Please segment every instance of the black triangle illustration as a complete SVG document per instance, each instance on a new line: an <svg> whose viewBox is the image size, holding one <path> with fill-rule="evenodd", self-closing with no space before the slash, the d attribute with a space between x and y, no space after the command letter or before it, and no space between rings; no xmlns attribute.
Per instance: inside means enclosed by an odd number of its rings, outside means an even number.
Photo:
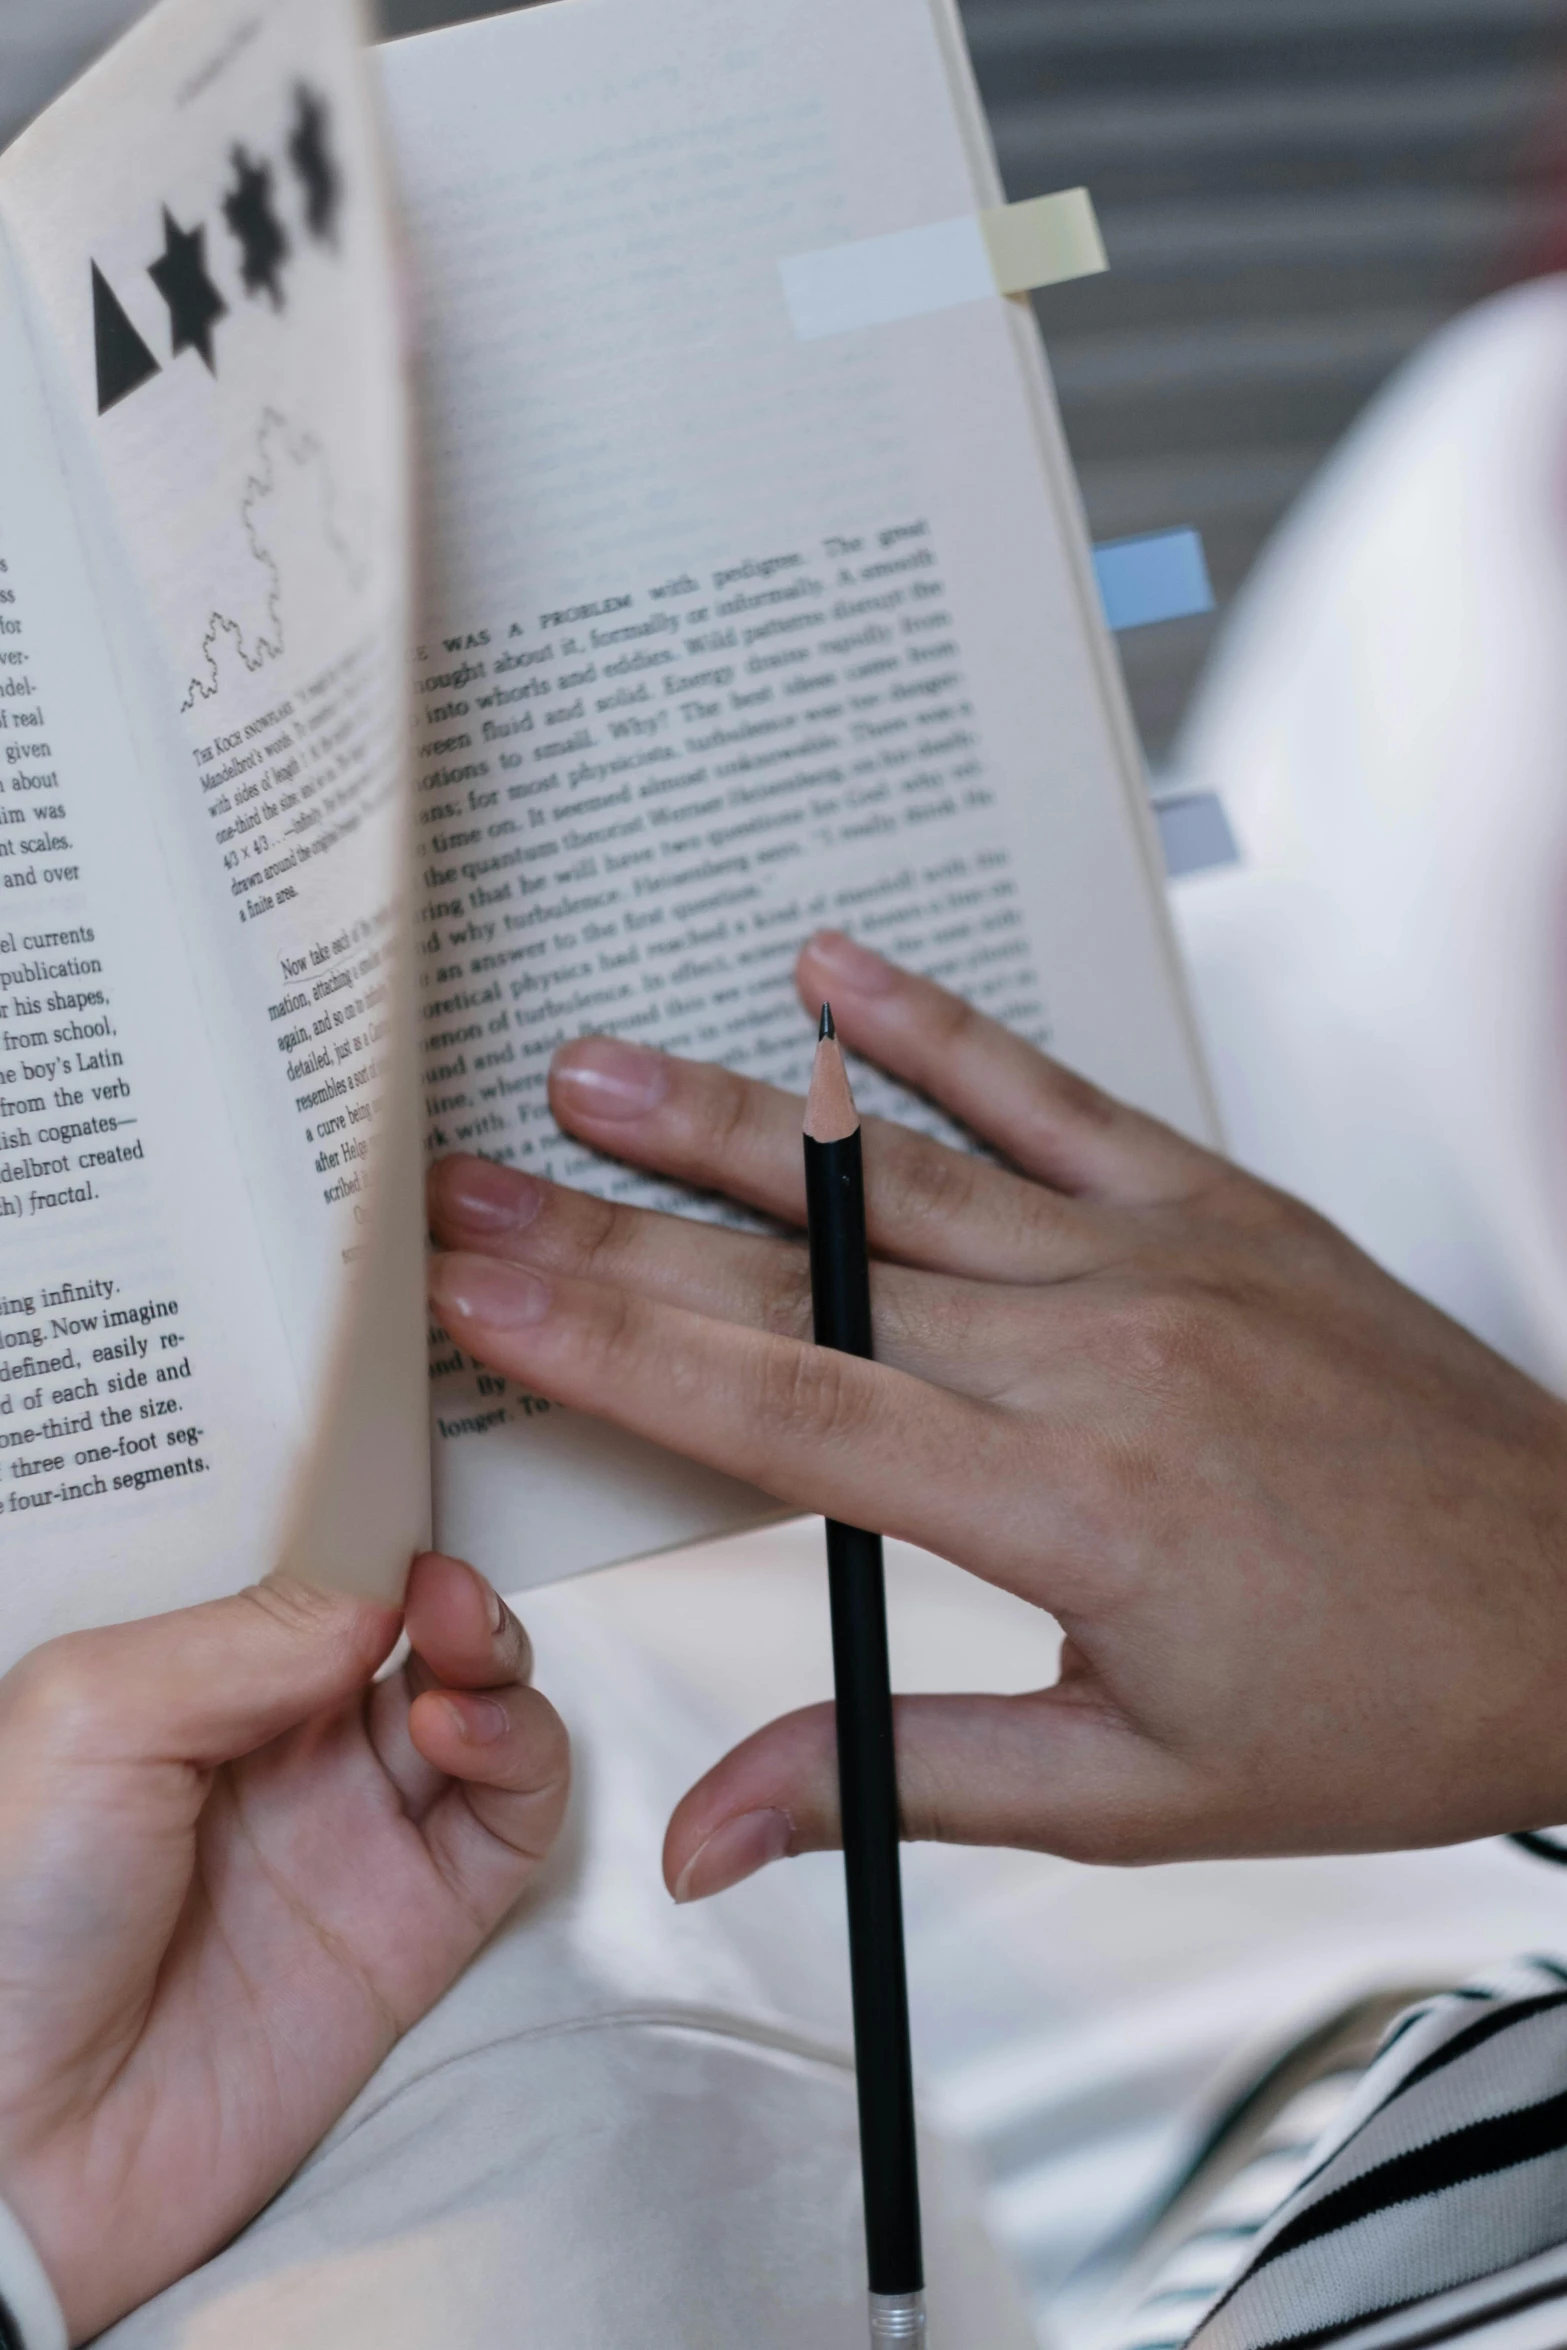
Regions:
<svg viewBox="0 0 1567 2350"><path fill-rule="evenodd" d="M91 264L92 280L98 409L100 415L159 372L161 367L95 263Z"/></svg>

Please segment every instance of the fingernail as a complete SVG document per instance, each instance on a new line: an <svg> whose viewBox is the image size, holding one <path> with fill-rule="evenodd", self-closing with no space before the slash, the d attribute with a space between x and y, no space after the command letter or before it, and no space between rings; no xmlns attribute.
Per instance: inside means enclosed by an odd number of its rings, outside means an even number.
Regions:
<svg viewBox="0 0 1567 2350"><path fill-rule="evenodd" d="M842 932L828 930L814 934L808 943L808 952L840 988L867 995L888 993L895 983L896 974L892 966L876 952L859 944Z"/></svg>
<svg viewBox="0 0 1567 2350"><path fill-rule="evenodd" d="M788 1816L780 1810L770 1809L740 1815L724 1823L707 1838L683 1869L674 1888L674 1901L684 1904L707 1898L736 1884L786 1855L794 1831Z"/></svg>
<svg viewBox="0 0 1567 2350"><path fill-rule="evenodd" d="M666 1057L647 1048L608 1037L597 1036L580 1039L560 1049L551 1066L551 1084L562 1089L581 1111L596 1118L618 1119L641 1116L658 1106L667 1094L669 1075Z"/></svg>
<svg viewBox="0 0 1567 2350"><path fill-rule="evenodd" d="M500 1594L480 1571L470 1565L468 1570L483 1597L491 1630L498 1633L504 1624L505 1609Z"/></svg>
<svg viewBox="0 0 1567 2350"><path fill-rule="evenodd" d="M547 1279L533 1272L485 1258L462 1254L447 1254L432 1260L429 1291L437 1312L452 1335L448 1316L498 1329L520 1328L540 1322L549 1310L552 1292Z"/></svg>
<svg viewBox="0 0 1567 2350"><path fill-rule="evenodd" d="M531 1176L483 1158L453 1158L441 1163L436 1176L436 1203L443 1220L483 1234L497 1234L523 1229L537 1217L545 1195L545 1187Z"/></svg>
<svg viewBox="0 0 1567 2350"><path fill-rule="evenodd" d="M475 1695L466 1695L460 1699L449 1696L442 1699L448 1716L459 1735L468 1743L486 1744L498 1742L509 1730L509 1718L504 1707L490 1699Z"/></svg>

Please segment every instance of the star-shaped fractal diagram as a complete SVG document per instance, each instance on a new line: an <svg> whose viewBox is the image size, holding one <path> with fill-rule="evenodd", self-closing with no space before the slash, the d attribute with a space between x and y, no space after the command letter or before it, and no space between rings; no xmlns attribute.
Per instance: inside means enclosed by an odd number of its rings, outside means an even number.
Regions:
<svg viewBox="0 0 1567 2350"><path fill-rule="evenodd" d="M330 142L328 107L323 99L302 83L295 91L295 119L288 143L288 156L304 190L306 223L312 237L335 246L342 198L342 176Z"/></svg>
<svg viewBox="0 0 1567 2350"><path fill-rule="evenodd" d="M284 307L280 268L289 251L289 242L272 204L272 167L252 160L243 146L236 144L231 156L236 182L223 199L223 216L241 247L241 274L248 293L266 293L277 311Z"/></svg>
<svg viewBox="0 0 1567 2350"><path fill-rule="evenodd" d="M147 269L169 309L173 356L189 348L198 351L210 374L215 372L212 331L216 321L226 314L228 307L207 271L205 259L205 229L201 224L190 230L181 229L166 207L163 214L165 248L162 256Z"/></svg>

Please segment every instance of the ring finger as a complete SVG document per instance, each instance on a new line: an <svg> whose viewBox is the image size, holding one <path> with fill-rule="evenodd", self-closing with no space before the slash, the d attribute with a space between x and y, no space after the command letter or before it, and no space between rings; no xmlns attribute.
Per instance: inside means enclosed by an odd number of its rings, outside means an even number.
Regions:
<svg viewBox="0 0 1567 2350"><path fill-rule="evenodd" d="M450 1158L432 1170L429 1186L431 1229L443 1247L588 1280L723 1321L798 1340L811 1338L813 1323L808 1256L801 1243L742 1234L716 1225L612 1203L476 1158ZM871 1269L878 1360L959 1393L994 1402L1016 1392L1026 1373L1033 1293L879 1263Z"/></svg>

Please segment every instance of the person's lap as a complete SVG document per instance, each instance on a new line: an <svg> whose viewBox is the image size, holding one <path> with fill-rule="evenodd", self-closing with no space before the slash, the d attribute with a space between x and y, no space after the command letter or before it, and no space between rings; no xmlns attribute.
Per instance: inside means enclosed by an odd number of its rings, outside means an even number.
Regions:
<svg viewBox="0 0 1567 2350"><path fill-rule="evenodd" d="M1199 1863L1128 1870L1089 1867L1034 1853L924 1845L905 1848L904 1869L917 2066L931 2115L967 2147L989 2185L988 2214L1040 2302L1130 2218L1186 2153L1227 2086L1329 2013L1381 1988L1458 1981L1516 1952L1567 1948L1567 1879L1498 1842L1423 1852ZM694 1769L770 1714L829 1694L831 1673L818 1527L802 1522L539 1595L530 1603L542 1644L553 1617L587 1643L595 1624L614 1625L680 1700ZM1054 1678L1056 1634L1037 1610L905 1545L888 1546L894 1678L899 1689L1028 1689ZM827 1853L790 1862L720 1897L728 1932L755 1957L777 1999L819 2003L841 1983L841 1861ZM816 1930L798 1940L826 1970L826 1991L812 1989L767 1905L776 1879ZM651 1802L655 1820L691 1774L673 1752ZM1056 2308L1056 2329L1068 2333L1092 2288Z"/></svg>
<svg viewBox="0 0 1567 2350"><path fill-rule="evenodd" d="M679 1572L654 1565L519 1601L535 1635L540 1674L573 1726L579 1783L574 1825L529 1897L445 1999L402 2042L282 2194L225 2252L110 2331L115 2350L248 2350L284 2340L301 2350L422 2350L437 2343L490 2350L526 2334L559 2350L695 2350L710 2342L858 2344L865 2328L857 2137L843 1964L826 1891L832 1868L776 1873L720 1904L677 1910L658 1876L662 1825L675 1798L740 1715L680 1665ZM944 2338L1022 2349L1033 2339L1006 2264L984 2237L964 2159L932 2135L923 2149L932 2321ZM664 1592L669 1642L646 1638L642 1604ZM741 1650L750 1646L743 1608L729 1619ZM801 1582L801 1618L815 1606ZM631 1576L647 1581L631 1607Z"/></svg>
<svg viewBox="0 0 1567 2350"><path fill-rule="evenodd" d="M524 2338L562 2350L719 2350L736 2340L851 2350L864 2333L852 2076L842 2059L727 2023L604 2017L533 2034L510 2032L505 2008L516 1934L504 1937L486 1983L470 1978L445 2003L473 2034L466 2052L428 2058L416 2030L356 2108L273 2206L226 2252L105 2336L119 2350L251 2350L287 2341L292 2350L501 2350ZM946 2338L1022 2348L1031 2339L1001 2266L980 2237L942 2148L926 2146L933 2320Z"/></svg>
<svg viewBox="0 0 1567 2350"><path fill-rule="evenodd" d="M696 1909L675 1909L658 1876L661 1829L676 1796L728 1741L774 1710L824 1694L831 1681L818 1532L806 1523L531 1595L519 1605L534 1632L540 1672L577 1734L577 1824L537 1890L433 2014L408 2036L285 2192L228 2251L112 2332L115 2350L248 2350L249 2343L499 2346L523 2323L558 2350L748 2338L853 2343L863 2331L856 2152L838 1858L823 1853L771 1871ZM1555 1943L1565 1887L1504 1847L1399 1856L1103 1871L1028 1854L915 1847L905 1856L917 2054L929 2109L990 2173L992 2211L1040 2299L1132 2210L1181 2148L1193 2114L1227 2071L1329 2008L1377 1984L1458 1978L1501 1952ZM1054 1637L1038 1614L919 1553L892 1551L891 1604L899 1685L1027 1687L1051 1676ZM963 2161L933 2136L926 2149L933 2311L943 2338L1025 2343L1005 2266L980 2235Z"/></svg>

